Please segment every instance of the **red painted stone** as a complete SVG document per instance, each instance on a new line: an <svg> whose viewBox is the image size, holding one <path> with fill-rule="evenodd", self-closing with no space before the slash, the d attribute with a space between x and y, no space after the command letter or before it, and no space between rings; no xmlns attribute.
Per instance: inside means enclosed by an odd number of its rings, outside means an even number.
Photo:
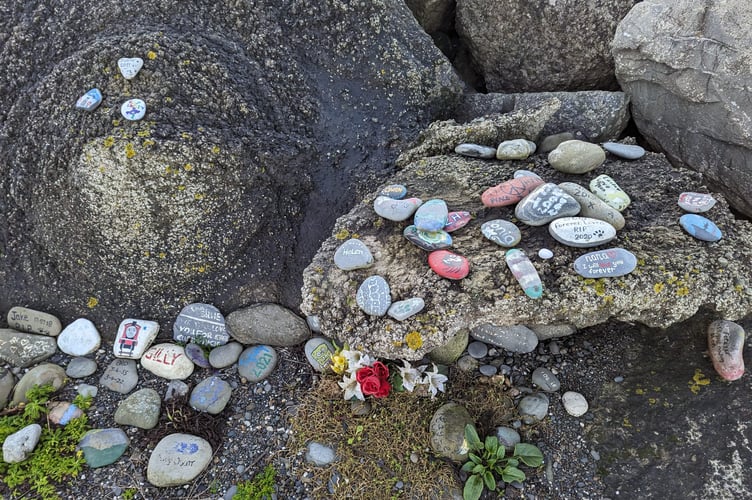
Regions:
<svg viewBox="0 0 752 500"><path fill-rule="evenodd" d="M447 232L451 232L461 228L465 226L472 218L471 214L466 211L461 211L457 212L449 212L447 219L447 223L443 230Z"/></svg>
<svg viewBox="0 0 752 500"><path fill-rule="evenodd" d="M428 261L430 268L440 276L452 280L460 280L468 275L470 268L470 262L464 257L445 250L438 250L429 254Z"/></svg>
<svg viewBox="0 0 752 500"><path fill-rule="evenodd" d="M522 176L504 182L488 189L482 194L481 199L483 204L488 207L496 207L512 205L518 202L536 188L545 183L542 179L530 176Z"/></svg>

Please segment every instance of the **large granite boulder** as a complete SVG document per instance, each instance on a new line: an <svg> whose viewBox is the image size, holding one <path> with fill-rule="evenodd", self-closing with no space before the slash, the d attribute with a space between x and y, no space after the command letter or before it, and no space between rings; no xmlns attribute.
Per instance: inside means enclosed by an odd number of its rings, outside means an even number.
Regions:
<svg viewBox="0 0 752 500"><path fill-rule="evenodd" d="M752 223L735 219L722 195L715 193L718 203L707 215L720 227L725 237L715 244L697 240L682 230L678 221L683 212L676 203L680 192L705 190L700 175L690 170L672 167L662 154L649 153L642 159L628 163L609 156L603 165L584 175L564 174L553 169L542 154L520 161L473 160L453 154L417 159L393 177L383 180L383 184L400 183L408 187L408 196L445 199L449 210L467 210L476 217L467 226L452 233L452 250L470 260L470 274L459 282L441 278L427 266L427 253L407 241L401 233L412 220L399 223L380 218L373 211L374 191L336 223L333 235L325 241L305 272L302 311L319 318L322 333L380 357L418 359L457 333L486 323L498 326L521 325L572 325L579 328L613 321L638 322L651 327L665 327L694 315L701 308L710 308L720 317L733 319L752 313ZM481 192L512 177L514 171L521 168L531 170L550 182L575 182L585 186L601 173L611 175L633 200L624 213L626 225L605 248L623 247L637 256L637 268L630 274L617 278L585 279L574 272L573 261L592 249L566 247L552 238L546 226L533 227L517 222L523 237L518 246L531 258L544 285L543 297L536 300L527 297L505 264L505 249L482 237L480 224L495 219L514 220L514 207L487 208L481 204ZM380 275L389 283L393 302L416 296L425 299L425 309L419 314L401 322L385 317L366 316L354 300L360 284L371 275ZM334 251L344 240L356 234L369 248L376 259L373 268L344 272L333 264ZM549 261L536 256L541 248L550 248L555 256Z"/></svg>
<svg viewBox="0 0 752 500"><path fill-rule="evenodd" d="M484 76L488 92L522 92L600 89L609 90L617 88L609 46L618 23L633 6L635 0L597 0L586 2L571 0L536 2L525 0L457 0L456 29L464 43L468 46L479 72Z"/></svg>
<svg viewBox="0 0 752 500"><path fill-rule="evenodd" d="M279 302L294 307L299 303L301 272L338 214L350 209L357 193L394 169L393 157L430 119L439 117L462 88L457 76L401 0L367 2L286 0L260 6L253 2L216 1L180 2L128 1L127 15L118 0L84 1L64 10L51 0L10 3L0 18L0 208L0 310L24 302L68 320L86 314L110 337L119 321L128 315L170 321L187 302L212 302L225 313L252 302ZM147 103L145 119L127 122L119 112L125 99L138 97ZM79 96L96 86L104 96L101 106L91 113L73 108ZM142 57L145 66L134 79L124 80L116 66L120 57Z"/></svg>
<svg viewBox="0 0 752 500"><path fill-rule="evenodd" d="M622 87L631 96L633 116L639 130L654 147L662 150L673 164L685 166L705 173L708 183L723 191L733 206L748 215L752 215L752 116L752 91L749 84L752 55L752 10L746 0L731 0L720 2L683 0L669 1L647 0L636 5L620 24L613 41L613 52L616 64L616 75Z"/></svg>

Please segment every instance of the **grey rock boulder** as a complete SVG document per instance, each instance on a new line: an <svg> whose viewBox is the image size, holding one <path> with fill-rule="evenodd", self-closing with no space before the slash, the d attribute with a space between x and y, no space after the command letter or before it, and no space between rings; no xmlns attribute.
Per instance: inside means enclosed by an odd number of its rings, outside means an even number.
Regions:
<svg viewBox="0 0 752 500"><path fill-rule="evenodd" d="M227 316L226 321L232 337L242 344L264 344L274 346L292 346L304 342L310 335L310 331L305 320L288 309L277 304L269 303L263 303L250 306L233 312Z"/></svg>

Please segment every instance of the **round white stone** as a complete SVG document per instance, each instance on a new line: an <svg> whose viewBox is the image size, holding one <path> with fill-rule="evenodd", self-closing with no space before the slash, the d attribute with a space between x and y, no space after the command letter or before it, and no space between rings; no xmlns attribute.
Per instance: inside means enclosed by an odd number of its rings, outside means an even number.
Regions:
<svg viewBox="0 0 752 500"><path fill-rule="evenodd" d="M63 352L72 356L85 356L94 352L100 347L101 341L101 337L95 326L90 320L83 318L79 318L65 328L57 338L58 348Z"/></svg>
<svg viewBox="0 0 752 500"><path fill-rule="evenodd" d="M175 344L165 343L161 343L153 346L146 351L141 359L142 367L147 370L160 377L170 380L183 380L192 374L194 369L194 364L186 355L183 347Z"/></svg>
<svg viewBox="0 0 752 500"><path fill-rule="evenodd" d="M209 442L199 437L186 434L177 433L166 436L158 443L150 457L147 468L147 478L150 483L157 487L179 486L188 483L194 479L204 470L211 460L213 452Z"/></svg>
<svg viewBox="0 0 752 500"><path fill-rule="evenodd" d="M539 249L538 256L543 259L546 260L553 258L554 255L552 251L546 248Z"/></svg>
<svg viewBox="0 0 752 500"><path fill-rule="evenodd" d="M567 391L562 396L562 402L567 413L575 417L579 417L585 414L589 408L588 402L582 394L572 391Z"/></svg>
<svg viewBox="0 0 752 500"><path fill-rule="evenodd" d="M136 121L141 119L145 116L146 110L146 105L144 101L140 99L129 99L122 104L121 108L121 112L122 116L128 120L132 121Z"/></svg>

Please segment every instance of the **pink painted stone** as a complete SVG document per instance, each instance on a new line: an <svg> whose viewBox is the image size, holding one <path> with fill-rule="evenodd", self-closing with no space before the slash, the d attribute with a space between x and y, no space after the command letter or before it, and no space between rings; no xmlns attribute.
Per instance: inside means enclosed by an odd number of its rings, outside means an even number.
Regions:
<svg viewBox="0 0 752 500"><path fill-rule="evenodd" d="M470 268L470 262L464 257L445 250L438 250L429 254L428 261L430 268L441 277L453 280L460 280L464 278L468 275Z"/></svg>
<svg viewBox="0 0 752 500"><path fill-rule="evenodd" d="M451 232L461 228L465 226L472 218L471 214L466 211L461 211L457 212L449 212L447 219L447 223L443 230L447 232Z"/></svg>
<svg viewBox="0 0 752 500"><path fill-rule="evenodd" d="M716 371L726 380L731 381L739 379L744 373L744 366L743 353L745 334L744 329L739 325L731 321L725 320L718 320L711 323L708 328L708 342L710 358Z"/></svg>
<svg viewBox="0 0 752 500"><path fill-rule="evenodd" d="M536 188L545 183L542 179L530 176L522 176L504 182L488 189L482 194L481 199L483 204L488 207L496 207L512 205L518 202Z"/></svg>

